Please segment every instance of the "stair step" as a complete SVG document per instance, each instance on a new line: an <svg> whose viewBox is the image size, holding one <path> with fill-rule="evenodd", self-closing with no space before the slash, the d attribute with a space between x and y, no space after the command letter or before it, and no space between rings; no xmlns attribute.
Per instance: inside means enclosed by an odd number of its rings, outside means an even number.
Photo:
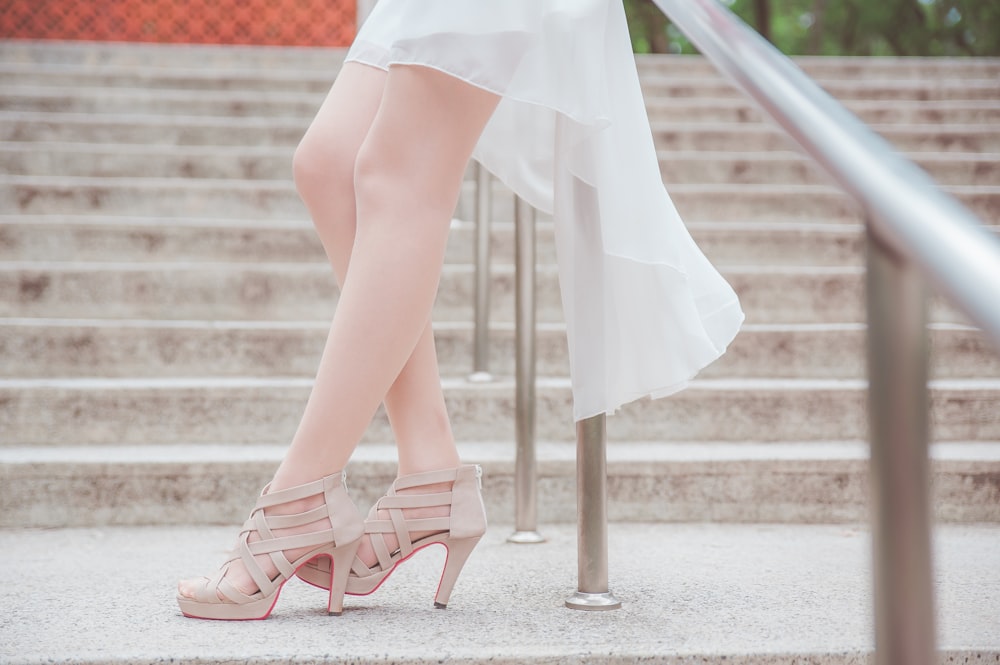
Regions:
<svg viewBox="0 0 1000 665"><path fill-rule="evenodd" d="M0 99L0 109L7 111L31 111L69 113L159 114L164 115L224 117L252 116L274 118L295 118L309 123L326 95L321 92L281 92L262 96L259 92L232 90L202 90L195 96L185 90L81 86L77 85L59 86L31 84L17 84L6 86L4 98ZM956 110L963 105L957 105L954 118L965 116L965 112ZM973 103L969 108L978 109L979 103ZM971 117L978 117L978 111L973 111Z"/></svg>
<svg viewBox="0 0 1000 665"><path fill-rule="evenodd" d="M138 68L126 66L0 62L0 85L31 85L116 87L162 89L259 91L263 93L278 92L304 92L323 93L329 89L339 67L331 61L330 69L306 70L286 68L274 71L249 69L215 69L205 66L148 68ZM989 72L980 77L955 80L945 74L933 81L895 78L857 79L835 72L836 78L819 77L817 82L834 97L845 99L917 100L1000 99L996 77ZM645 97L738 97L743 93L718 76L700 76L685 72L670 75L645 71L640 80Z"/></svg>
<svg viewBox="0 0 1000 665"><path fill-rule="evenodd" d="M811 77L819 79L866 80L945 79L949 80L970 79L995 79L1000 77L1000 58L897 57L811 56L792 56L791 60ZM689 76L695 75L723 77L707 59L699 55L644 54L635 56L640 77L675 74Z"/></svg>
<svg viewBox="0 0 1000 665"><path fill-rule="evenodd" d="M996 123L1000 117L1000 100L895 100L843 99L843 105L867 124L880 125L907 124L928 124L955 125ZM669 122L742 123L746 126L756 124L769 124L769 117L755 103L746 98L686 98L677 99L658 97L646 101L648 119L654 122ZM7 104L22 103L14 96Z"/></svg>
<svg viewBox="0 0 1000 665"><path fill-rule="evenodd" d="M853 665L873 661L871 543L867 527L855 525L802 525L612 524L609 530L609 583L624 608L610 613L580 613L563 608L563 601L577 588L576 529L569 525L545 525L546 543L528 546L507 544L510 524L492 525L463 570L447 612L433 610L431 601L444 558L444 548L428 548L401 567L374 596L347 598L343 617L326 616L324 593L295 580L286 585L266 628L187 619L179 614L173 599L175 580L212 571L234 538L237 522L221 527L115 528L7 531L0 534L12 564L11 575L32 592L15 598L18 619L6 632L0 655L10 665L52 661L83 665L107 662L134 664L167 661L220 665L243 661L270 665L337 660L365 665L390 662L411 665L444 662L457 665L568 663L699 663L705 665ZM935 529L934 555L939 661L964 665L995 662L1000 656L995 618L1000 612L995 553L1000 547L1000 528L994 525L943 525ZM96 605L102 617L81 631L79 618L92 615ZM87 570L88 575L54 575L53 570ZM52 598L59 598L60 611L52 612Z"/></svg>
<svg viewBox="0 0 1000 665"><path fill-rule="evenodd" d="M35 63L28 64L4 62L0 61L0 85L21 85L119 87L139 89L188 90L193 92L226 90L255 91L262 94L295 92L320 94L328 92L340 67L339 60L327 70L303 70L284 68L276 70L222 69L191 65L187 67L135 67L115 65L92 65Z"/></svg>
<svg viewBox="0 0 1000 665"><path fill-rule="evenodd" d="M0 215L0 260L152 262L218 263L321 262L326 256L310 222L267 220L254 223L245 220L154 218L71 215ZM863 260L863 228L846 224L692 223L687 225L702 251L715 262L746 265L857 266ZM475 224L453 220L445 263L471 263L475 250ZM514 259L514 226L507 221L491 224L490 263L510 265ZM556 261L552 224L540 221L536 228L536 259L539 265L553 265Z"/></svg>
<svg viewBox="0 0 1000 665"><path fill-rule="evenodd" d="M0 357L5 358L4 375L10 378L90 377L98 370L103 377L159 376L163 377L218 376L313 376L328 332L327 322L202 321L37 319L0 319ZM783 325L747 325L721 359L701 372L703 378L804 378L816 377L853 379L865 377L865 330L863 324ZM1000 357L978 329L937 323L930 328L932 376L938 379L1000 377ZM461 376L472 372L472 324L467 322L435 323L437 353L442 375ZM537 371L540 376L567 376L569 371L564 325L547 323L537 331ZM495 323L490 332L490 372L499 377L514 376L514 326Z"/></svg>
<svg viewBox="0 0 1000 665"><path fill-rule="evenodd" d="M44 66L74 66L83 68L130 67L157 71L175 68L202 68L214 70L276 71L311 69L323 72L336 72L340 67L347 52L346 48L289 47L271 46L92 42L46 40L2 40L0 44L0 61L24 67ZM980 71L989 72L988 59L974 69L978 76ZM956 65L963 63L961 59L952 61ZM932 58L927 64L936 64Z"/></svg>
<svg viewBox="0 0 1000 665"><path fill-rule="evenodd" d="M660 150L659 161L664 180L669 190L676 184L783 184L787 185L808 184L827 184L832 182L831 178L809 158L798 152L680 151ZM909 152L906 157L929 173L934 180L942 185L981 186L1000 186L1000 153L978 152L969 153L955 152Z"/></svg>
<svg viewBox="0 0 1000 665"><path fill-rule="evenodd" d="M9 40L0 42L0 61L21 66L50 65L70 65L78 67L129 67L158 70L177 68L209 68L216 71L229 69L248 72L275 72L279 75L285 71L307 69L325 73L338 70L346 53L346 48L262 47L231 45L154 44L95 42L74 42ZM943 78L950 80L965 78L980 79L1000 76L1000 58L898 57L869 58L825 56L793 56L793 62L813 77L865 79ZM635 56L640 75L714 76L722 77L704 57L697 55L646 54Z"/></svg>
<svg viewBox="0 0 1000 665"><path fill-rule="evenodd" d="M326 258L310 222L266 220L255 223L246 220L157 218L69 215L14 215L0 215L0 261L206 263L257 261L261 263L317 263ZM789 267L856 267L863 261L864 233L860 225L830 224L692 222L686 226L707 257L721 265ZM445 262L451 264L469 263L474 256L475 224L453 220ZM510 222L496 222L491 225L491 265L512 264L514 255L514 230ZM539 265L555 265L556 259L552 224L540 221L536 229L536 259ZM1000 226L988 227L993 234L1000 234Z"/></svg>
<svg viewBox="0 0 1000 665"><path fill-rule="evenodd" d="M0 445L150 445L177 442L206 443L224 440L245 443L268 443L291 440L313 380L295 377L168 377L164 378L72 378L0 379L0 430L6 432ZM632 403L609 423L609 435L616 441L654 440L675 441L754 441L862 439L867 435L864 380L765 379L698 379L686 390L668 399ZM935 441L1000 441L1000 379L946 379L931 382L931 416ZM485 441L514 436L514 384L509 378L483 384L445 378L442 383L458 439L466 441ZM537 436L542 440L562 441L574 437L571 393L568 378L539 378L537 385ZM365 440L370 441L392 440L385 414L377 414Z"/></svg>
<svg viewBox="0 0 1000 665"><path fill-rule="evenodd" d="M106 318L184 320L330 320L337 298L336 282L328 265L321 263L136 263L0 262L0 318ZM854 323L864 321L862 267L719 267L737 292L750 323ZM473 306L473 266L451 264L444 267L433 314L436 321L471 320ZM537 317L540 322L559 322L563 320L556 267L541 265L536 272ZM514 271L511 265L495 265L491 273L491 319L506 323L514 319ZM966 319L942 298L932 299L931 321L967 324Z"/></svg>
<svg viewBox="0 0 1000 665"><path fill-rule="evenodd" d="M11 174L34 176L183 178L198 179L274 180L292 181L293 146L205 146L149 145L141 144L22 141L18 142L0 142L0 164Z"/></svg>
<svg viewBox="0 0 1000 665"><path fill-rule="evenodd" d="M291 148L298 144L308 126L308 118L222 117L116 114L60 113L5 111L0 113L0 141L53 141L132 144L252 146L285 146Z"/></svg>
<svg viewBox="0 0 1000 665"><path fill-rule="evenodd" d="M0 165L7 173L25 176L187 178L251 180L291 180L293 148L284 146L196 146L23 141L0 143ZM750 152L746 151L659 150L659 159L664 181L670 184L826 184L831 181L811 160L797 152L787 151ZM906 156L926 170L938 183L962 185L1000 185L1000 153L914 152ZM497 182L495 195L506 195L508 190Z"/></svg>
<svg viewBox="0 0 1000 665"><path fill-rule="evenodd" d="M308 118L228 117L73 113L26 111L0 111L0 141L30 141L182 145L296 146L308 126ZM660 120L651 122L654 141L660 150L725 151L738 146L741 151L790 150L795 144L775 126L761 123L727 122L681 122ZM1000 152L1000 132L991 124L946 124L926 123L870 125L873 129L902 151Z"/></svg>
<svg viewBox="0 0 1000 665"><path fill-rule="evenodd" d="M77 178L34 176L9 176L0 183L0 213L61 214L94 214L263 219L307 219L307 213L290 180L222 180L163 178ZM857 222L856 208L847 195L830 185L716 185L678 184L667 187L681 215L688 221L734 221ZM943 187L983 219L1000 218L1000 186L959 186ZM454 215L461 219L472 219L475 205L473 183L466 182ZM505 222L513 219L513 196L495 196L492 202L493 218Z"/></svg>
<svg viewBox="0 0 1000 665"><path fill-rule="evenodd" d="M823 78L813 80L831 96L840 101L858 99L888 101L896 100L903 101L979 101L1000 99L1000 88L995 77L954 80L943 79L930 81L926 80L870 79L854 80L850 78L833 79ZM744 92L725 81L699 78L682 79L678 77L647 75L640 79L642 93L648 104L660 98L727 98L744 98Z"/></svg>
<svg viewBox="0 0 1000 665"><path fill-rule="evenodd" d="M773 125L720 122L721 123L697 122L684 123L668 121L652 121L651 127L655 144L659 150L712 151L733 150L735 146L744 151L770 151L795 149L795 143L783 132ZM869 127L902 151L965 152L1000 152L1000 131L996 126L974 124L964 125L942 125L930 124L904 124L870 125Z"/></svg>
<svg viewBox="0 0 1000 665"><path fill-rule="evenodd" d="M257 91L223 90L202 90L195 98L186 90L23 84L7 85L0 103L0 110L72 113L166 114L182 116L298 118L305 122L311 121L326 93L294 92L276 92L264 97ZM1000 119L1000 100L881 100L849 99L844 105L867 123L994 123ZM647 104L647 112L653 121L689 122L693 121L763 123L767 118L752 102L744 98L723 97L718 99L657 97Z"/></svg>
<svg viewBox="0 0 1000 665"><path fill-rule="evenodd" d="M96 178L48 178L43 176L23 177L13 176L0 183L0 211L6 214L17 212L36 214L89 214L232 218L241 215L248 219L306 219L306 213L290 181L268 181ZM856 221L847 197L831 188L818 186L715 186L677 185L670 188L678 207L693 221L724 219L743 221L808 220L837 222ZM959 187L950 189L973 207L987 214L994 206L997 188L976 188ZM513 197L502 196L493 198L493 218L509 222L513 215ZM459 201L455 216L469 220L474 203L473 187L468 183ZM548 217L543 214L538 217L544 222Z"/></svg>
<svg viewBox="0 0 1000 665"><path fill-rule="evenodd" d="M320 262L326 258L311 223L304 221L265 221L255 224L242 220L211 220L61 215L0 215L0 261L23 261L204 262ZM699 246L713 261L732 264L786 266L859 266L863 256L863 228L853 225L773 223L690 223L688 227ZM454 220L445 261L450 264L469 263L474 258L475 224ZM514 236L512 223L500 222L491 224L491 263L512 264L514 257ZM543 221L536 226L536 259L539 265L552 265L556 262L553 226Z"/></svg>
<svg viewBox="0 0 1000 665"><path fill-rule="evenodd" d="M247 501L269 478L284 452L284 446L241 446L207 443L132 447L0 448L0 466L4 479L0 494L5 509L0 528L234 523L244 516ZM794 523L835 523L867 521L869 449L863 442L753 443L667 443L643 442L608 446L609 520L614 521L671 522L708 521ZM1000 522L1000 443L937 443L932 448L933 504L937 520L949 522ZM575 443L539 443L539 520L545 524L575 521ZM461 443L465 460L484 466L484 491L488 513L497 517L514 515L514 447L512 443ZM395 447L390 444L361 445L348 467L349 483L360 506L372 504L396 473Z"/></svg>

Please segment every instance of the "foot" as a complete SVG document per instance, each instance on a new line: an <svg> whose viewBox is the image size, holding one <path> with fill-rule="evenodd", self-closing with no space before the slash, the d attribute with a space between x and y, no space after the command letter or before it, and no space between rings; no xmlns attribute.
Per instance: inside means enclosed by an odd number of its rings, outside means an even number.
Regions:
<svg viewBox="0 0 1000 665"><path fill-rule="evenodd" d="M224 578L242 593L249 596L254 594L260 589L243 562L238 558L227 563ZM263 510L266 516L299 514L317 508L325 504L323 495L315 495L299 501L285 503ZM273 529L272 533L277 537L284 537L319 532L331 528L330 519L325 518L296 528ZM207 579L206 577L181 580L178 585L178 592L180 596L191 599L195 599L196 590L204 586ZM261 554L253 558L268 577L273 581L280 573L269 555ZM303 556L312 548L303 548L283 550L285 557L290 561L294 561ZM247 539L249 543L261 541L260 535L254 530ZM222 602L231 602L220 592L215 593Z"/></svg>

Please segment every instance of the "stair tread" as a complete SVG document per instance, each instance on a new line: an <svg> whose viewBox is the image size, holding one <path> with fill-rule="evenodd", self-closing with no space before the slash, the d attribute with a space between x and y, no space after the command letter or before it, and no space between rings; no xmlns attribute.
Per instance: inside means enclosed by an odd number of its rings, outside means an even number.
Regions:
<svg viewBox="0 0 1000 665"><path fill-rule="evenodd" d="M211 389L242 388L298 388L312 386L312 377L210 376L167 377L92 377L0 378L0 390L55 389L153 389L181 389L198 388ZM690 392L741 391L837 390L863 390L868 383L862 379L838 378L741 378L692 379L685 390ZM1000 378L950 378L928 380L928 388L954 391L969 390L1000 390ZM486 383L469 382L465 377L445 377L441 380L444 390L461 389L485 393L508 390L514 386L514 377L497 377L494 381ZM569 389L570 377L554 376L539 376L535 382L539 389Z"/></svg>
<svg viewBox="0 0 1000 665"><path fill-rule="evenodd" d="M200 114L187 115L163 113L112 111L81 111L0 109L0 119L8 123L30 121L119 126L126 125L168 126L172 127L201 126L216 128L240 128L269 130L287 128L305 128L311 118L306 116L242 115L223 116ZM757 121L709 120L664 120L654 119L649 123L653 132L668 131L673 133L692 132L738 132L742 135L754 133L785 135L781 128L762 119ZM962 132L994 134L998 131L994 124L977 122L893 122L868 124L877 133L899 134L906 133L939 133ZM983 105L986 109L1000 104L999 99ZM649 102L654 109L657 101L653 97ZM705 97L694 97L699 101Z"/></svg>
<svg viewBox="0 0 1000 665"><path fill-rule="evenodd" d="M0 447L0 464L137 464L275 462L279 461L288 447L283 445L219 443L214 444L177 442L143 447L106 445L88 446L26 446ZM869 444L863 441L757 442L615 442L608 447L607 458L613 472L615 464L681 462L716 462L825 461L868 460ZM930 445L931 460L954 462L1000 462L1000 441L938 442ZM470 463L513 463L516 451L508 441L459 442L460 448ZM396 445L389 443L366 443L360 445L352 459L351 466L379 463L396 463ZM544 466L557 462L574 462L576 458L576 443L568 442L536 442L539 463Z"/></svg>
<svg viewBox="0 0 1000 665"><path fill-rule="evenodd" d="M194 178L153 176L149 177L121 176L10 175L4 177L4 184L11 186L51 186L155 187L191 190L222 189L228 188L253 190L270 189L294 191L294 183L289 179ZM669 192L717 193L766 192L797 194L836 194L845 198L849 196L835 185L810 183L801 184L771 183L666 183ZM1000 192L1000 185L984 184L980 185L941 185L940 189L958 194L966 192ZM6 211L5 215L14 215L13 211Z"/></svg>
<svg viewBox="0 0 1000 665"><path fill-rule="evenodd" d="M76 95L103 99L114 98L141 100L191 101L190 90L171 88L127 88L119 86L96 84L81 84L73 85L14 82L5 85L5 97L26 96L60 99ZM289 90L274 90L263 99L258 91L235 89L207 89L198 91L199 101L240 102L251 108L276 102L321 102L324 93ZM857 98L843 100L843 104L851 108L864 109L907 106L941 110L949 110L959 108L996 108L1000 100L988 99L911 99L889 100ZM715 97L707 96L674 98L652 97L646 101L648 107L686 108L708 104L719 106L755 109L754 103L748 99L737 97ZM683 83L691 79L666 79L673 83ZM970 81L974 84L984 79L959 79L963 82ZM284 72L278 74L275 78L283 78Z"/></svg>

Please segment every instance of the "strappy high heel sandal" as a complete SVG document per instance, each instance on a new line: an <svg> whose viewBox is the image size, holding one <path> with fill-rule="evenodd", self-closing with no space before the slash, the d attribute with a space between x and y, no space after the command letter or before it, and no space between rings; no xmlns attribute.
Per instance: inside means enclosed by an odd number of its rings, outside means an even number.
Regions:
<svg viewBox="0 0 1000 665"><path fill-rule="evenodd" d="M307 562L321 558L327 562L326 586L329 590L328 613L341 615L347 580L364 528L359 512L347 493L344 473L340 472L311 483L271 493L264 488L250 516L243 526L236 546L218 572L194 590L194 599L178 594L177 600L183 615L194 618L225 620L247 620L264 619L269 616L285 583ZM242 562L258 587L258 591L250 595L243 593L225 578L231 563L238 560ZM323 504L306 512L288 515L265 515L265 509L317 496L323 495ZM328 519L330 527L320 531L292 536L276 537L271 530L300 527ZM257 562L254 556L267 554L279 572L275 577L269 577ZM285 550L309 548L308 552L293 561L286 559ZM250 535L259 534L259 540L250 541Z"/></svg>
<svg viewBox="0 0 1000 665"><path fill-rule="evenodd" d="M465 465L454 469L415 474L398 478L383 497L373 506L365 522L365 533L370 536L378 561L371 569L355 556L345 594L361 596L373 593L389 576L397 566L418 551L433 544L442 544L448 551L434 602L435 607L445 609L457 578L472 551L486 530L486 516L481 494L481 468L477 465ZM328 588L330 579L329 562L318 560L306 564L297 573L301 579L321 588ZM431 507L450 506L450 513L448 517L408 518L404 516L404 509ZM425 486L452 482L452 490L444 492L407 492ZM394 533L400 545L390 553L383 534ZM411 533L429 531L437 533L412 541ZM379 517L379 511L389 512L389 519Z"/></svg>

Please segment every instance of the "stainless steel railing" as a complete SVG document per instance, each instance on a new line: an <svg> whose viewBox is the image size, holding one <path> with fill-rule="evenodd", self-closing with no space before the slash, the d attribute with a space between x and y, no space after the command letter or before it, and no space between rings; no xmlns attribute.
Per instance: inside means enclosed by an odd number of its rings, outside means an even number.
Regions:
<svg viewBox="0 0 1000 665"><path fill-rule="evenodd" d="M476 163L474 168L476 181L475 188L475 285L473 351L473 370L469 377L469 381L482 383L492 381L492 376L489 370L489 327L491 270L490 261L492 192L492 181L489 173L481 164Z"/></svg>
<svg viewBox="0 0 1000 665"><path fill-rule="evenodd" d="M821 166L864 207L868 243L867 278L869 405L873 499L873 541L877 664L931 665L935 658L932 564L930 552L926 311L925 278L949 297L1000 346L1000 245L968 210L938 189L934 182L829 96L787 58L714 0L653 0L670 19L714 65L743 89Z"/></svg>
<svg viewBox="0 0 1000 665"><path fill-rule="evenodd" d="M507 540L512 543L529 544L545 542L537 527L537 464L535 430L536 396L536 326L535 283L536 211L519 197L515 197L515 433L516 449L515 472L515 530ZM475 285L473 347L473 369L468 378L472 382L488 382L494 379L489 370L489 324L491 272L490 261L492 195L492 177L483 166L475 163Z"/></svg>
<svg viewBox="0 0 1000 665"><path fill-rule="evenodd" d="M535 283L536 263L536 211L520 197L515 197L515 429L516 448L515 469L515 531L507 538L511 543L530 544L545 542L538 530L538 481L535 431L536 417L536 299ZM606 482L606 417L602 414L577 422L578 591L565 601L567 607L584 610L607 610L621 608L621 603L608 589L607 495ZM474 369L469 380L491 380L482 358L488 353L488 310L490 198L491 180L485 169L477 164L476 207L476 299Z"/></svg>
<svg viewBox="0 0 1000 665"><path fill-rule="evenodd" d="M544 542L544 537L537 531L537 461L535 440L536 428L536 289L535 285L536 251L536 211L520 197L515 198L515 382L515 422L516 444L515 475L515 532L507 539L513 543L528 544Z"/></svg>

